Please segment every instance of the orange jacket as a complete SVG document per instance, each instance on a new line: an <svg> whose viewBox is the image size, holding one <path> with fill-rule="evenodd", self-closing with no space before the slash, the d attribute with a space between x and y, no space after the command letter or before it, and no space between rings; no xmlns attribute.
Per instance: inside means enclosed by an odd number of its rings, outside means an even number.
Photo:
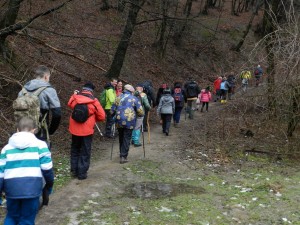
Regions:
<svg viewBox="0 0 300 225"><path fill-rule="evenodd" d="M96 122L99 121L104 121L105 119L105 112L97 99L97 98L92 99L92 98L79 94L73 94L69 100L68 102L68 106L73 110L77 103L78 104L87 104L89 112L89 117L87 121L83 123L79 123L74 120L70 117L69 130L71 134L78 136L85 136L92 135L94 132L94 127ZM83 91L80 93L87 95L93 96L91 92L87 91Z"/></svg>

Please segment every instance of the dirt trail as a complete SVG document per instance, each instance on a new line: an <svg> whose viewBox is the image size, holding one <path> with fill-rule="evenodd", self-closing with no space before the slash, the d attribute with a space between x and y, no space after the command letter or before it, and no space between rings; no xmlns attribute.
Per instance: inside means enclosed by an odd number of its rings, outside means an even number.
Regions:
<svg viewBox="0 0 300 225"><path fill-rule="evenodd" d="M102 160L92 163L86 180L81 181L74 179L66 186L63 189L56 192L51 196L50 204L48 207L44 207L37 218L36 224L39 225L62 224L67 217L75 219L76 215L72 214L74 210L82 205L84 201L90 200L102 195L104 190L115 190L116 194L123 192L122 187L115 187L113 181L117 179L134 179L131 181L135 182L135 178L124 178L120 177L127 165L135 161L144 159L142 147L136 148L131 146L128 158L129 162L123 165L119 164L118 150L118 141L116 140L114 144L113 161L110 160L111 142L101 142L95 138L93 145L94 149L101 146L103 156ZM151 143L148 145L148 133L145 133L145 138L146 158L158 162L176 164L177 160L174 156L174 150L179 143L183 141L184 135L189 132L190 120L184 120L184 113L182 115L180 128L175 128L172 126L168 138L162 132L161 126L157 123L151 124ZM197 120L200 114L196 112L195 120L192 121L198 123ZM75 221L68 224L77 224ZM152 114L152 117L157 117L156 115ZM158 122L158 117L154 119Z"/></svg>

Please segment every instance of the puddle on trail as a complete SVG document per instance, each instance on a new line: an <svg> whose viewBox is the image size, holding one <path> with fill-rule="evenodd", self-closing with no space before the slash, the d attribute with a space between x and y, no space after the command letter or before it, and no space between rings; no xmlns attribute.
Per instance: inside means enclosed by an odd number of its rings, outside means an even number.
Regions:
<svg viewBox="0 0 300 225"><path fill-rule="evenodd" d="M182 194L200 194L204 193L204 189L200 187L197 187L184 184L170 184L166 183L148 182L143 182L141 183L137 183L129 185L125 188L126 192L126 196L133 198L152 199L156 199L170 197L176 196Z"/></svg>

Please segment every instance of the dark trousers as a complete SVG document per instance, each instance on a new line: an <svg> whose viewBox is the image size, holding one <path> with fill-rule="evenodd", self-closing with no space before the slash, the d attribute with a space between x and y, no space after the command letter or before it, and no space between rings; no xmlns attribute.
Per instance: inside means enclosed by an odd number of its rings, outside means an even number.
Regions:
<svg viewBox="0 0 300 225"><path fill-rule="evenodd" d="M206 105L206 111L208 111L209 102L202 102L201 113Z"/></svg>
<svg viewBox="0 0 300 225"><path fill-rule="evenodd" d="M226 100L228 90L221 89L221 100Z"/></svg>
<svg viewBox="0 0 300 225"><path fill-rule="evenodd" d="M34 225L35 223L35 219L38 212L39 206L39 197L35 197L37 198L21 199L13 199L7 198L7 213L6 217L4 221L4 225L17 225L15 224L22 225Z"/></svg>
<svg viewBox="0 0 300 225"><path fill-rule="evenodd" d="M184 107L175 107L175 112L173 116L174 123L179 123L182 109Z"/></svg>
<svg viewBox="0 0 300 225"><path fill-rule="evenodd" d="M87 176L87 172L89 168L90 164L91 153L92 139L93 135L85 136L80 136L72 135L71 154L71 172L78 176L78 178L83 178Z"/></svg>
<svg viewBox="0 0 300 225"><path fill-rule="evenodd" d="M106 115L106 126L105 135L111 137L113 135L112 132L112 127L114 123L112 115L110 109L106 109L105 111Z"/></svg>
<svg viewBox="0 0 300 225"><path fill-rule="evenodd" d="M129 150L130 144L131 139L133 130L132 129L122 128L118 128L119 138L120 158L121 157L127 158Z"/></svg>
<svg viewBox="0 0 300 225"><path fill-rule="evenodd" d="M143 127L144 131L147 131L148 129L147 121L148 119L148 114L149 110L145 110L145 113L143 121Z"/></svg>
<svg viewBox="0 0 300 225"><path fill-rule="evenodd" d="M161 114L162 118L162 128L164 133L169 133L170 126L171 124L172 114Z"/></svg>

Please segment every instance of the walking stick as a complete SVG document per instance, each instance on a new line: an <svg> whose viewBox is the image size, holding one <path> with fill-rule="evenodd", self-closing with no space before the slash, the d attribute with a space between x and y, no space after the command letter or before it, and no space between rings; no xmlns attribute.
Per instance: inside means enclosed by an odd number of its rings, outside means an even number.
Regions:
<svg viewBox="0 0 300 225"><path fill-rule="evenodd" d="M97 122L95 125L101 136L103 137L103 134L100 129L98 125L97 126Z"/></svg>
<svg viewBox="0 0 300 225"><path fill-rule="evenodd" d="M145 145L144 138L144 134L143 123L141 127L142 137L143 145L144 159L145 157Z"/></svg>
<svg viewBox="0 0 300 225"><path fill-rule="evenodd" d="M150 111L148 111L147 121L148 133L148 144L150 144L150 126L149 121L150 115Z"/></svg>
<svg viewBox="0 0 300 225"><path fill-rule="evenodd" d="M112 160L113 151L115 136L115 122L112 127L112 133L113 137L111 151L111 155L110 159Z"/></svg>

